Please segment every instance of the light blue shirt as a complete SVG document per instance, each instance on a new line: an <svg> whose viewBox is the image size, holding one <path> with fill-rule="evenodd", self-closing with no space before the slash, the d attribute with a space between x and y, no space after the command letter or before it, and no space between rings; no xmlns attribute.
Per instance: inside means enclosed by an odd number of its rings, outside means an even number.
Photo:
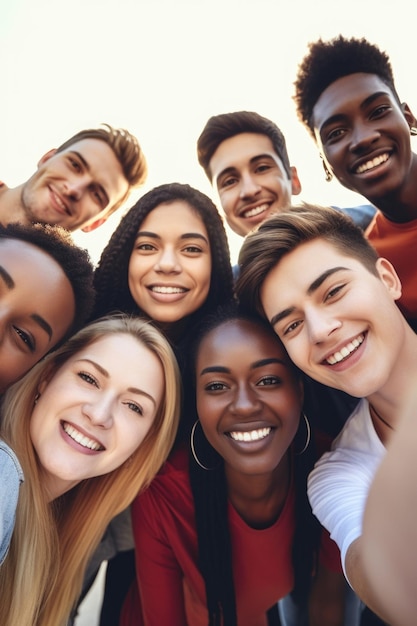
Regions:
<svg viewBox="0 0 417 626"><path fill-rule="evenodd" d="M15 522L15 517L20 485L24 479L23 472L19 462L14 452L5 442L0 440L0 565L2 564L7 554Z"/></svg>

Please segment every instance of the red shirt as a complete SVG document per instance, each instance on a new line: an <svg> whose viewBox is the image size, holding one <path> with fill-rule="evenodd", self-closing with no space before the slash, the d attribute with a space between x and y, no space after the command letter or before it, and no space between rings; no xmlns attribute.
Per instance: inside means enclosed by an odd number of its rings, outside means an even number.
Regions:
<svg viewBox="0 0 417 626"><path fill-rule="evenodd" d="M139 592L136 586L132 588L123 608L120 626L186 626L207 626L208 621L204 581L197 564L197 537L194 515L194 505L189 479L187 453L183 449L173 455L147 490L135 500L132 509L133 526L136 548L136 563ZM292 484L284 507L276 523L264 530L256 530L248 526L229 503L228 516L232 545L234 581L239 626L266 626L266 610L291 591L293 584L293 570L291 558L291 550L294 532L294 510L295 492ZM337 548L326 533L325 540L331 549L322 551L321 560L325 559L330 569L340 572L340 556Z"/></svg>

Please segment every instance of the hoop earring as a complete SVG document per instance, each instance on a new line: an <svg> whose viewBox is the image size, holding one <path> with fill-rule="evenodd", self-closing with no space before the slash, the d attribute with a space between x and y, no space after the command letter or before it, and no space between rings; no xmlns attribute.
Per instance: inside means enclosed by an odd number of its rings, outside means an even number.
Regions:
<svg viewBox="0 0 417 626"><path fill-rule="evenodd" d="M294 453L298 456L300 456L305 452L309 445L311 438L311 428L307 417L305 413L303 411L302 415L305 421L307 432L306 442L304 446L301 451Z"/></svg>
<svg viewBox="0 0 417 626"><path fill-rule="evenodd" d="M201 422L197 419L194 424L191 431L190 438L190 446L193 457L197 464L204 470L209 471L214 468L209 468L202 464L198 458L195 448L194 439L195 432L197 425Z"/></svg>
<svg viewBox="0 0 417 626"><path fill-rule="evenodd" d="M410 135L413 136L417 136L417 127L413 126L411 126L410 129Z"/></svg>

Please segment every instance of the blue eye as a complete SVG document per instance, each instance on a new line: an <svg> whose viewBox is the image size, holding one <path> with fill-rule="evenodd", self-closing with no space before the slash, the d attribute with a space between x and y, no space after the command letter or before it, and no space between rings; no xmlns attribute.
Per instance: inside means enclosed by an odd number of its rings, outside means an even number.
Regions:
<svg viewBox="0 0 417 626"><path fill-rule="evenodd" d="M143 416L143 410L141 406L133 402L125 402L124 404L130 409L134 412L138 413L139 415Z"/></svg>

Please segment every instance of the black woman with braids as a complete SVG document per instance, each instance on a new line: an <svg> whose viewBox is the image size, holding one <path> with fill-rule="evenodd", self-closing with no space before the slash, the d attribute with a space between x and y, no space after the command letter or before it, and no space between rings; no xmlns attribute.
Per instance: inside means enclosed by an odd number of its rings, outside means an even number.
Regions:
<svg viewBox="0 0 417 626"><path fill-rule="evenodd" d="M331 579L343 583L338 551L325 533L319 552L321 528L313 516L306 496L306 477L316 458L307 418L302 413L303 391L300 375L289 359L280 341L263 320L246 317L232 305L210 315L197 327L190 352L195 390L189 389L189 394L195 396L194 423L188 445L177 448L145 493L138 496L131 507L136 550L137 584L132 586L123 608L120 626L266 626L278 600L293 590L295 599L304 606L309 589ZM296 623L325 626L340 624L342 607L337 594L322 586L321 601L312 602L308 621Z"/></svg>
<svg viewBox="0 0 417 626"><path fill-rule="evenodd" d="M182 366L193 324L221 304L233 299L233 277L226 234L222 220L215 205L206 195L186 184L172 183L156 187L141 197L122 219L103 252L95 273L95 285L97 292L95 316L99 317L114 311L139 315L152 320L169 340L178 359L184 380L188 378ZM108 533L108 539L112 538L110 547L102 546L103 550L92 569L121 549L117 558L121 564L117 569L115 559L107 570L109 593L105 595L101 625L117 624L118 603L116 599L116 587L124 593L122 578L129 577L129 566L133 578L133 556L129 547L133 549L128 514L112 523L112 533ZM182 426L180 426L179 440L182 436ZM117 546L112 545L116 535ZM184 405L184 416L188 412Z"/></svg>

